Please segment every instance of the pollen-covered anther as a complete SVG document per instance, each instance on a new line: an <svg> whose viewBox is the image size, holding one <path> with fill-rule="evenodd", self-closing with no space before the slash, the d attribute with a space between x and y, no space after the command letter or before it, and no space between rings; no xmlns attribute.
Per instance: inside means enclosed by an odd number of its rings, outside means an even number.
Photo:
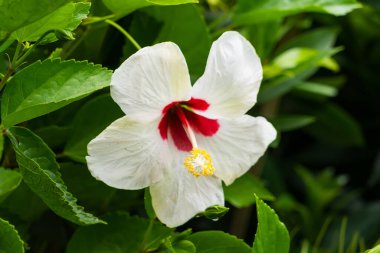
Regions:
<svg viewBox="0 0 380 253"><path fill-rule="evenodd" d="M212 163L212 160L210 155L203 149L194 148L190 151L190 155L185 158L184 161L184 165L190 173L197 177L202 176L212 176L215 169Z"/></svg>

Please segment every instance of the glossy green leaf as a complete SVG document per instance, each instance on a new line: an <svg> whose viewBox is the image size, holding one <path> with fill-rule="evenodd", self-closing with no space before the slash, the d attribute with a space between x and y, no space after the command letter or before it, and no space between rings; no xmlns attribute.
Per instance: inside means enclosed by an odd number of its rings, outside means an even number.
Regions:
<svg viewBox="0 0 380 253"><path fill-rule="evenodd" d="M20 127L11 127L7 132L16 153L16 157L24 182L58 215L77 224L81 225L101 223L102 221L91 214L85 212L82 207L78 206L74 197L68 190L61 177L58 164L55 159L55 155L41 139L28 129Z"/></svg>
<svg viewBox="0 0 380 253"><path fill-rule="evenodd" d="M112 99L109 95L103 95L93 99L87 103L78 111L73 120L72 126L72 130L64 150L64 154L74 160L85 163L85 157L87 154L87 144L115 120L123 116L124 114L116 103Z"/></svg>
<svg viewBox="0 0 380 253"><path fill-rule="evenodd" d="M192 5L184 5L180 6L173 6L162 8L156 7L152 7L146 10L147 13L157 19L159 21L164 23L156 40L158 42L171 41L177 44L181 49L186 59L192 77L197 77L203 74L209 51L211 45L211 41L206 24L198 8ZM177 31L186 31L186 33L180 33Z"/></svg>
<svg viewBox="0 0 380 253"><path fill-rule="evenodd" d="M161 5L165 6L172 5L177 5L189 3L198 3L198 0L127 0L129 1L121 0L103 0L103 2L108 9L115 13L120 15L121 16L126 15L140 8L141 8L153 5Z"/></svg>
<svg viewBox="0 0 380 253"><path fill-rule="evenodd" d="M18 187L22 179L22 178L21 174L14 170L10 170L6 169L0 167L0 202L1 202L14 190Z"/></svg>
<svg viewBox="0 0 380 253"><path fill-rule="evenodd" d="M312 116L304 115L285 115L283 114L276 117L271 118L271 122L275 127L278 131L284 132L286 131L290 131L304 127L314 122L315 120L316 119Z"/></svg>
<svg viewBox="0 0 380 253"><path fill-rule="evenodd" d="M36 41L43 35L48 31L61 30L66 33L70 34L81 22L85 18L86 18L90 8L90 3L79 2L77 3L69 3L59 8L40 19L34 22L30 23L15 31L11 36L21 42L26 41ZM51 42L57 39L56 35L53 32L43 39L43 42Z"/></svg>
<svg viewBox="0 0 380 253"><path fill-rule="evenodd" d="M290 241L289 234L287 230L285 225L280 221L276 213L266 204L260 199L256 197L257 214L258 220L258 225L253 245L252 252L255 253L266 253L270 252L283 253L289 253Z"/></svg>
<svg viewBox="0 0 380 253"><path fill-rule="evenodd" d="M72 237L67 248L66 253L80 253L84 252L88 253L111 252L126 252L130 253L149 252L158 248L162 240L172 234L172 230L157 222L154 222L149 233L147 231L150 221L145 219L129 215L125 213L108 214L104 219L109 225L97 225L79 228Z"/></svg>
<svg viewBox="0 0 380 253"><path fill-rule="evenodd" d="M261 199L270 200L274 200L274 196L267 190L261 181L250 173L246 173L246 174L239 178L235 180L233 184L224 187L224 192L226 200L234 206L239 208L246 207L254 203L255 203L255 194L259 196Z"/></svg>
<svg viewBox="0 0 380 253"><path fill-rule="evenodd" d="M67 61L62 61L55 59L53 60L46 60L42 62L38 61L25 68L16 74L8 83L4 92L1 107L1 112L3 123L6 127L43 115L58 109L72 102L80 99L90 94L95 91L108 86L110 81L111 72L100 66L85 62Z"/></svg>
<svg viewBox="0 0 380 253"><path fill-rule="evenodd" d="M285 16L305 12L315 12L326 13L338 16L346 14L357 8L361 7L361 4L354 0L297 0L289 1L267 0L258 0L254 1L248 0L238 0L237 9L235 14L234 21L238 24L246 24L257 23L269 20L281 18Z"/></svg>
<svg viewBox="0 0 380 253"><path fill-rule="evenodd" d="M21 253L25 252L24 249L24 244L17 231L13 225L12 225L7 221L0 218L0 253Z"/></svg>
<svg viewBox="0 0 380 253"><path fill-rule="evenodd" d="M236 252L243 253L250 253L250 247L242 240L232 235L225 233L221 231L205 231L203 232L198 232L191 235L186 239L190 241L195 245L197 253L207 253L211 252L226 253Z"/></svg>
<svg viewBox="0 0 380 253"><path fill-rule="evenodd" d="M60 8L66 3L70 0L58 0L54 1L48 0L27 0L29 1L21 0L2 0L0 3L0 31L5 31L9 33L13 32L19 28L29 24L37 21L41 19Z"/></svg>

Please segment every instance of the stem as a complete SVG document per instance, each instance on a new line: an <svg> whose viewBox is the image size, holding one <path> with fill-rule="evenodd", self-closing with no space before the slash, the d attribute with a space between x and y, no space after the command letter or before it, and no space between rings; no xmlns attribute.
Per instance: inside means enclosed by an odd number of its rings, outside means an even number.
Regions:
<svg viewBox="0 0 380 253"><path fill-rule="evenodd" d="M110 14L112 15L109 15L101 17L97 17L95 16L89 17L83 21L82 25L88 25L100 22L117 17L115 14Z"/></svg>
<svg viewBox="0 0 380 253"><path fill-rule="evenodd" d="M14 67L12 66L16 67L16 62L19 56L20 51L21 47L22 44L19 42L18 41L17 45L14 55L14 56L11 63L11 67Z"/></svg>
<svg viewBox="0 0 380 253"><path fill-rule="evenodd" d="M320 232L319 232L314 244L314 248L317 249L318 249L323 238L326 233L327 229L332 221L332 217L331 216L327 218L323 224L321 230L320 228Z"/></svg>
<svg viewBox="0 0 380 253"><path fill-rule="evenodd" d="M154 218L151 218L147 230L145 232L142 243L141 244L141 252L146 252L147 248L146 250L146 245L145 245L147 242L153 227L154 223Z"/></svg>
<svg viewBox="0 0 380 253"><path fill-rule="evenodd" d="M340 231L339 240L339 248L338 252L340 253L344 253L345 238L347 225L347 217L344 217L342 220Z"/></svg>
<svg viewBox="0 0 380 253"><path fill-rule="evenodd" d="M133 44L138 51L139 49L140 51L141 47L127 31L115 22L109 19L106 19L105 22L111 25L118 30Z"/></svg>
<svg viewBox="0 0 380 253"><path fill-rule="evenodd" d="M21 64L29 55L38 44L45 38L48 34L56 32L54 30L50 30L46 32L27 50L25 54L20 57L20 59L16 60L15 64L15 68Z"/></svg>

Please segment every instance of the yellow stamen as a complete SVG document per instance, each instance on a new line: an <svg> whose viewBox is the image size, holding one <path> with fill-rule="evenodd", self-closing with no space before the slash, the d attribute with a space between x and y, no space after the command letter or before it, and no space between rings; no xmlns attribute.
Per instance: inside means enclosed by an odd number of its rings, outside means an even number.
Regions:
<svg viewBox="0 0 380 253"><path fill-rule="evenodd" d="M213 173L215 169L212 163L212 160L210 155L203 149L199 149L195 147L190 151L191 154L184 159L184 165L190 173L197 177L202 176L200 175L207 176L213 175Z"/></svg>

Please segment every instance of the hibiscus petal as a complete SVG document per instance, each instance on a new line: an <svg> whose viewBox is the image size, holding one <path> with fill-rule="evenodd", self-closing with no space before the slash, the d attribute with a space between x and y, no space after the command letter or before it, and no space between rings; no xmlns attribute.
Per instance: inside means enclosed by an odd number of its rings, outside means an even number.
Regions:
<svg viewBox="0 0 380 253"><path fill-rule="evenodd" d="M167 175L165 175L164 179L155 184L150 187L150 191L152 198L152 204L157 216L160 221L170 227L176 227L183 224L199 213L203 211L207 208L213 205L224 205L224 198L221 180L213 176L203 177L205 176L196 177L187 171L184 166L183 163L185 155L180 155L176 160Z"/></svg>
<svg viewBox="0 0 380 253"><path fill-rule="evenodd" d="M191 89L190 77L185 59L182 53L176 44L169 42L160 43L150 47L145 47L130 57L114 72L111 82L111 95L125 113L132 119L143 121L150 121L159 117L162 113L163 108L170 103L174 101L181 101L190 99Z"/></svg>
<svg viewBox="0 0 380 253"><path fill-rule="evenodd" d="M244 114L256 103L257 95L262 78L262 68L260 60L251 44L242 36L236 32L225 32L220 38L213 43L208 59L205 72L193 86L192 97L206 100L211 105L206 111L198 113L210 118L228 118L240 116Z"/></svg>
<svg viewBox="0 0 380 253"><path fill-rule="evenodd" d="M140 189L148 186L160 180L167 165L165 161L170 160L167 144L159 137L158 128L157 129L158 122L146 123L140 123L131 119L126 116L115 121L94 139L88 145L88 155L86 158L90 172L96 178L110 186L121 189Z"/></svg>
<svg viewBox="0 0 380 253"><path fill-rule="evenodd" d="M215 175L223 180L228 186L237 178L241 176L251 168L264 153L268 146L276 137L276 131L272 125L263 117L252 117L248 115L244 115L233 120L219 120L220 128L218 132L210 138L206 138L200 135L196 136L200 148L203 148L211 155L215 169Z"/></svg>

